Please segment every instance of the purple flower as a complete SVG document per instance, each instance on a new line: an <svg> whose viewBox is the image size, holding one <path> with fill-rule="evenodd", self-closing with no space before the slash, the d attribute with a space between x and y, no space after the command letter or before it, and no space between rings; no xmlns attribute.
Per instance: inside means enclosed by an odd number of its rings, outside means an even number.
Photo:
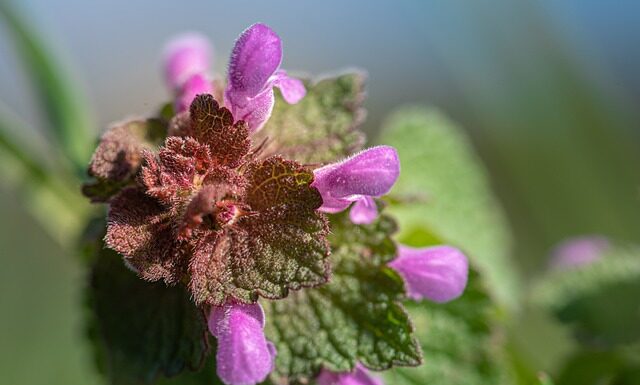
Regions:
<svg viewBox="0 0 640 385"><path fill-rule="evenodd" d="M177 37L169 42L165 50L164 59L164 63L165 81L176 97L175 108L179 113L188 109L195 96L199 94L209 94L213 93L213 84L208 73L212 53L212 49L206 38L198 34L192 33L188 33Z"/></svg>
<svg viewBox="0 0 640 385"><path fill-rule="evenodd" d="M553 269L561 269L572 268L593 263L602 257L610 247L610 243L608 239L602 236L586 236L570 238L556 246L552 252L551 265Z"/></svg>
<svg viewBox="0 0 640 385"><path fill-rule="evenodd" d="M448 246L441 246L422 248L413 248L399 244L397 258L390 262L389 266L398 272L404 279L408 296L415 300L428 299L435 302L442 303L455 299L462 294L467 283L468 273L468 262L466 256L458 249Z"/></svg>
<svg viewBox="0 0 640 385"><path fill-rule="evenodd" d="M274 345L266 340L263 330L265 324L263 311L260 305L256 304L228 304L218 307L212 307L209 317L208 322L210 332L216 337L218 342L216 359L217 363L217 373L224 383L230 385L252 385L264 381L273 368L276 353Z"/></svg>
<svg viewBox="0 0 640 385"><path fill-rule="evenodd" d="M381 196L389 192L399 176L400 166L397 151L391 146L378 146L367 149L342 161L324 166L314 171L315 179L312 186L318 188L323 200L323 205L318 210L329 213L335 213L346 209L351 203L355 202L350 217L354 223L371 223L377 215L377 209L373 198Z"/></svg>
<svg viewBox="0 0 640 385"><path fill-rule="evenodd" d="M375 201L372 197L366 196L357 200L353 205L349 213L350 218L353 223L358 224L369 224L373 222L376 218L378 214L377 207Z"/></svg>
<svg viewBox="0 0 640 385"><path fill-rule="evenodd" d="M286 102L294 104L304 97L306 91L303 84L300 80L288 77L285 71L279 69L282 59L282 43L278 35L266 25L258 23L251 26L242 33L236 42L231 55L228 73L228 83L224 94L225 106L231 110L235 120L243 120L247 122L252 133L258 131L264 124L271 114L274 103L273 86L279 87Z"/></svg>
<svg viewBox="0 0 640 385"><path fill-rule="evenodd" d="M374 377L369 374L368 370L358 363L352 372L345 372L339 373L333 372L323 369L317 379L318 385L384 385L381 379Z"/></svg>

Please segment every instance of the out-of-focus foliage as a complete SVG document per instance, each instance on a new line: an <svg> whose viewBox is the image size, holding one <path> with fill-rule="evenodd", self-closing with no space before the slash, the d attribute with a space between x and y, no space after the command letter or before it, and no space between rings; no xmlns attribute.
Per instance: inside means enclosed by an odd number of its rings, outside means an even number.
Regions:
<svg viewBox="0 0 640 385"><path fill-rule="evenodd" d="M28 72L41 104L47 116L53 138L61 148L60 155L65 157L71 162L71 166L80 173L84 170L91 151L93 128L88 114L89 108L84 102L85 98L78 95L74 83L69 80L68 75L54 57L49 53L48 49L40 37L13 7L8 1L1 1L0 6L0 16L7 24L13 35L14 41L23 63Z"/></svg>
<svg viewBox="0 0 640 385"><path fill-rule="evenodd" d="M472 148L468 139L456 125L434 110L414 108L398 111L387 123L378 142L396 146L403 164L400 177L392 192L392 202L388 211L399 219L401 232L398 238L417 246L422 246L434 235L444 243L452 244L462 249L486 278L489 289L498 301L510 305L515 305L517 298L517 275L511 264L511 235L502 211L490 189L486 172Z"/></svg>
<svg viewBox="0 0 640 385"><path fill-rule="evenodd" d="M473 271L466 291L459 299L447 304L436 304L425 302L417 304L407 304L408 309L425 356L425 362L417 368L397 368L383 374L388 384L401 385L439 384L444 385L484 385L509 384L513 383L502 348L505 336L496 325L497 309L487 294L481 278Z"/></svg>

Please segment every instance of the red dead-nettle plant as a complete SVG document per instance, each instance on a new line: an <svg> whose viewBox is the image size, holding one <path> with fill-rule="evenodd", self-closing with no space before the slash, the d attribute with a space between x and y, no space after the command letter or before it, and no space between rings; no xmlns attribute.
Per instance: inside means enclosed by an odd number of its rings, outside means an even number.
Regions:
<svg viewBox="0 0 640 385"><path fill-rule="evenodd" d="M377 199L389 192L401 172L396 149L384 145L361 150L363 139L356 126L361 120L362 74L347 74L313 83L293 78L281 69L282 40L266 25L256 23L241 34L232 52L226 84L208 74L211 50L205 38L187 34L170 43L165 53L165 78L176 100L158 117L117 123L104 134L88 169L94 181L84 186L84 193L94 201L109 204L105 246L121 255L125 263L142 281L131 281L132 273L105 262L94 270L93 297L98 333L102 337L113 371L149 381L159 372L172 376L187 366L198 369L210 350L205 328L216 338L216 373L225 384L258 384L270 375L273 382L317 380L321 383L375 383L365 368L377 370L419 364L422 356L409 319L400 302L406 298L446 302L462 294L467 280L467 259L458 250L447 246L419 249L397 246L392 239L396 222L379 211L383 206ZM154 343L139 350L114 347L120 331L139 314L150 314L145 336ZM127 282L126 298L108 299L117 282ZM157 335L152 332L160 317L173 320L181 332L163 323ZM135 353L127 360L121 359L122 351ZM125 312L117 321L111 314Z"/></svg>

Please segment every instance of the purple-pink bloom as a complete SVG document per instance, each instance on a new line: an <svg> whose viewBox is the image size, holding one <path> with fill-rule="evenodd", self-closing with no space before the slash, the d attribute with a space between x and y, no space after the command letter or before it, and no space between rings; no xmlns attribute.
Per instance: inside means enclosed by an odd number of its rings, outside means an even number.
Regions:
<svg viewBox="0 0 640 385"><path fill-rule="evenodd" d="M230 385L253 385L264 381L274 367L274 360L276 353L274 345L266 340L263 330L265 324L264 313L260 305L256 304L229 304L211 309L208 321L209 330L217 339L217 374L224 383Z"/></svg>
<svg viewBox="0 0 640 385"><path fill-rule="evenodd" d="M383 385L383 381L380 379L369 374L368 370L358 363L352 372L344 372L338 373L323 369L317 379L318 385Z"/></svg>
<svg viewBox="0 0 640 385"><path fill-rule="evenodd" d="M179 90L190 76L197 74L204 74L208 72L210 67L212 54L212 49L206 37L196 33L185 33L171 40L166 46L163 57L164 66L165 80L169 88L175 91Z"/></svg>
<svg viewBox="0 0 640 385"><path fill-rule="evenodd" d="M595 235L591 236L586 236L570 238L564 241L554 248L551 254L551 266L555 269L561 269L572 268L589 264L595 262L603 256L611 246L609 240L602 236Z"/></svg>
<svg viewBox="0 0 640 385"><path fill-rule="evenodd" d="M205 74L195 74L190 77L187 80L179 89L176 97L175 106L176 110L180 112L188 110L195 97L200 94L213 94L213 81Z"/></svg>
<svg viewBox="0 0 640 385"><path fill-rule="evenodd" d="M400 174L400 165L397 151L391 146L376 146L356 154L342 161L324 166L313 171L315 179L312 185L318 189L323 199L323 203L319 210L328 213L334 213L344 210L353 202L358 202L351 219L365 223L370 222L375 204L371 198L379 197L389 192ZM358 201L367 200L365 203Z"/></svg>
<svg viewBox="0 0 640 385"><path fill-rule="evenodd" d="M375 200L371 196L366 196L357 200L350 209L349 216L352 222L356 224L369 224L373 222L376 218L378 214L378 211Z"/></svg>
<svg viewBox="0 0 640 385"><path fill-rule="evenodd" d="M209 94L213 93L213 84L208 73L210 66L212 53L212 49L209 43L205 37L194 33L189 33L177 37L169 42L165 50L164 59L164 69L167 86L171 89L175 96L175 109L179 112L186 111L197 94Z"/></svg>
<svg viewBox="0 0 640 385"><path fill-rule="evenodd" d="M228 73L228 82L224 94L225 106L231 110L235 120L243 120L247 122L252 132L258 131L264 125L271 114L274 103L273 87L279 87L286 102L293 104L303 98L306 92L303 83L299 80L288 76L285 71L279 69L282 59L282 42L278 35L270 28L264 24L258 23L246 29L240 36L236 42L231 55Z"/></svg>
<svg viewBox="0 0 640 385"><path fill-rule="evenodd" d="M448 246L440 246L421 248L414 248L399 244L398 249L398 256L392 261L388 265L399 273L404 279L408 297L417 300L428 299L435 302L442 303L455 299L462 294L467 283L468 275L468 261L465 255L458 249Z"/></svg>

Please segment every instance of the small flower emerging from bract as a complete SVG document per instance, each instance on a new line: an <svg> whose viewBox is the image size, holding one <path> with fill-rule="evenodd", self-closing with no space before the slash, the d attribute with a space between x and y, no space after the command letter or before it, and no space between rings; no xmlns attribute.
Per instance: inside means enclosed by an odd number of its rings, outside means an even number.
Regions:
<svg viewBox="0 0 640 385"><path fill-rule="evenodd" d="M252 304L228 304L218 307L212 307L208 320L209 331L218 339L218 344L216 356L217 368L217 374L227 385L252 385L264 381L269 373L273 370L276 351L272 343L266 340L263 329L265 324L264 313L260 305L256 303Z"/></svg>
<svg viewBox="0 0 640 385"><path fill-rule="evenodd" d="M593 236L586 236L570 238L564 241L554 248L551 259L551 267L555 269L562 269L573 268L589 264L594 262L601 258L607 251L610 247L610 242L606 237L595 235Z"/></svg>
<svg viewBox="0 0 640 385"><path fill-rule="evenodd" d="M374 377L369 374L368 370L358 363L353 372L346 372L338 373L323 369L317 379L318 385L384 385L381 379Z"/></svg>
<svg viewBox="0 0 640 385"><path fill-rule="evenodd" d="M468 261L465 255L457 249L449 246L439 246L423 248L415 248L399 245L397 258L390 262L389 266L398 272L404 279L408 296L415 300L428 299L435 302L441 303L450 301L458 297L462 294L467 283L468 275Z"/></svg>
<svg viewBox="0 0 640 385"><path fill-rule="evenodd" d="M257 23L245 30L237 40L232 52L228 72L228 83L224 94L225 106L230 109L235 119L246 121L251 132L257 131L264 125L271 114L274 104L273 86L279 87L286 102L293 104L303 98L306 92L304 85L300 80L289 77L285 71L279 69L282 59L282 44L278 35L266 25Z"/></svg>
<svg viewBox="0 0 640 385"><path fill-rule="evenodd" d="M164 60L164 65L165 81L176 97L175 107L177 112L186 111L197 94L209 94L213 92L213 84L208 73L211 64L212 48L205 36L194 33L188 33L177 37L168 43L165 49Z"/></svg>
<svg viewBox="0 0 640 385"><path fill-rule="evenodd" d="M367 149L340 162L330 164L314 170L315 180L312 186L317 188L322 196L323 202L320 210L329 213L335 213L346 209L351 203L355 202L350 216L353 222L359 224L370 223L377 217L377 210L375 202L372 198L381 196L389 192L400 174L400 165L397 151L391 146L378 146Z"/></svg>

